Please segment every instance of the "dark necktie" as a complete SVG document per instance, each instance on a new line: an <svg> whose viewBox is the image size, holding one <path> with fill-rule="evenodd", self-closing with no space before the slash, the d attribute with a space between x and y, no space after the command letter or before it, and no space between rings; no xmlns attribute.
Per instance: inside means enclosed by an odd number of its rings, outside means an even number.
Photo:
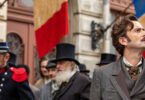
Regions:
<svg viewBox="0 0 145 100"><path fill-rule="evenodd" d="M130 76L133 81L136 81L138 77L140 74L139 66L134 66L136 67L132 66L125 66L129 69L128 72Z"/></svg>

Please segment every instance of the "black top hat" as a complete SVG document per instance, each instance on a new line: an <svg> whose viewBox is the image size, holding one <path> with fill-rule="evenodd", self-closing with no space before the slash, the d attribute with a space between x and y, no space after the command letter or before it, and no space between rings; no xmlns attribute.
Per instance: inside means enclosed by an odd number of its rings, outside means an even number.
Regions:
<svg viewBox="0 0 145 100"><path fill-rule="evenodd" d="M89 73L90 71L86 69L86 65L84 64L80 64L79 66L80 72L84 72Z"/></svg>
<svg viewBox="0 0 145 100"><path fill-rule="evenodd" d="M103 53L101 55L101 59L100 63L99 63L96 65L108 64L112 62L116 61L117 57L117 56L113 54Z"/></svg>
<svg viewBox="0 0 145 100"><path fill-rule="evenodd" d="M47 69L50 68L56 68L56 63L52 62L52 60L50 60L47 65L46 67Z"/></svg>
<svg viewBox="0 0 145 100"><path fill-rule="evenodd" d="M56 59L51 61L55 63L58 61L65 60L73 61L77 64L79 65L79 63L75 58L75 46L71 44L67 43L62 43L57 45L56 46Z"/></svg>
<svg viewBox="0 0 145 100"><path fill-rule="evenodd" d="M0 42L0 53L8 53L9 49L8 42Z"/></svg>

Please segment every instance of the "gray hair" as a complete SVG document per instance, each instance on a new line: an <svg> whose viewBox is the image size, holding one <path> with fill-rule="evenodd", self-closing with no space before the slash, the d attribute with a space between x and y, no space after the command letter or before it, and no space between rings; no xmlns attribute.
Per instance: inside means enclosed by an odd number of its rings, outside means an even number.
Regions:
<svg viewBox="0 0 145 100"><path fill-rule="evenodd" d="M79 68L77 64L75 64L73 70L74 71L79 71ZM73 61L66 61L69 67L71 66L72 62Z"/></svg>

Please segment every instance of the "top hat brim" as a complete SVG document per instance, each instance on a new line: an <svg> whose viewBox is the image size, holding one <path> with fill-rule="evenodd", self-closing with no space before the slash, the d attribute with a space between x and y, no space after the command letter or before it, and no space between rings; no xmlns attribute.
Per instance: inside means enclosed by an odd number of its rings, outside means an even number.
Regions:
<svg viewBox="0 0 145 100"><path fill-rule="evenodd" d="M98 65L108 64L110 63L97 63L99 64L95 64Z"/></svg>
<svg viewBox="0 0 145 100"><path fill-rule="evenodd" d="M95 65L98 65L109 64L115 61L111 61L109 62L101 62Z"/></svg>
<svg viewBox="0 0 145 100"><path fill-rule="evenodd" d="M66 60L70 61L74 61L77 65L81 65L80 64L77 60L70 58L57 58L59 59L55 59L50 62L57 63L59 61Z"/></svg>
<svg viewBox="0 0 145 100"><path fill-rule="evenodd" d="M89 73L91 71L87 70L80 70L80 72L84 72Z"/></svg>
<svg viewBox="0 0 145 100"><path fill-rule="evenodd" d="M56 66L46 66L46 69L52 68L56 68Z"/></svg>

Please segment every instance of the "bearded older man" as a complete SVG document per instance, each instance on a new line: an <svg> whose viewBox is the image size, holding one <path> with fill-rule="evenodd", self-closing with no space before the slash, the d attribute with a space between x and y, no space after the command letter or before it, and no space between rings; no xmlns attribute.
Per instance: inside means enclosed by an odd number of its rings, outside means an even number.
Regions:
<svg viewBox="0 0 145 100"><path fill-rule="evenodd" d="M79 63L74 57L75 51L74 53L75 48L74 45L66 43L61 43L63 44L58 44L56 47L57 51L56 55L56 59L51 62L55 62L57 64L56 68L57 68L56 82L57 83L59 87L58 90L55 91L53 95L53 100L89 100L89 95L91 82L90 81L87 77L83 75L78 72L78 67Z"/></svg>

